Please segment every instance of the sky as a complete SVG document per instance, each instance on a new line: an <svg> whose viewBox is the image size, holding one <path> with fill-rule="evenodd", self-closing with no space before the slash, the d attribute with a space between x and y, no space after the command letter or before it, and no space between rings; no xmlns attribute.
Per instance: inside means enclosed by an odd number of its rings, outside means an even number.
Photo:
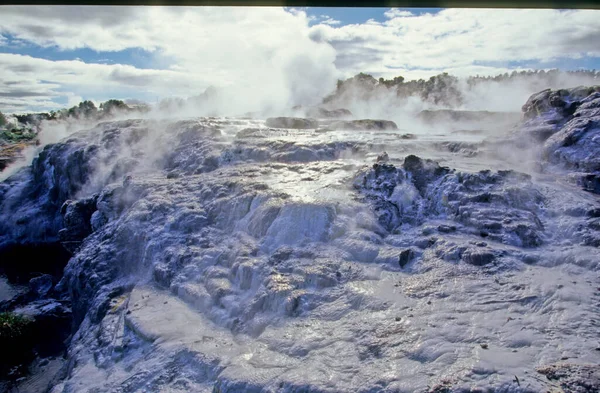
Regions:
<svg viewBox="0 0 600 393"><path fill-rule="evenodd" d="M245 103L267 106L309 103L331 92L336 81L363 72L386 78L402 75L407 79L427 78L445 71L460 77L471 75L492 75L524 69L600 69L600 10L411 9L369 8L174 7L0 6L0 111L7 113L52 110L75 105L88 99L98 103L111 98L142 100L151 103L170 97L188 97L200 94L210 85L233 92L230 104L243 107Z"/></svg>

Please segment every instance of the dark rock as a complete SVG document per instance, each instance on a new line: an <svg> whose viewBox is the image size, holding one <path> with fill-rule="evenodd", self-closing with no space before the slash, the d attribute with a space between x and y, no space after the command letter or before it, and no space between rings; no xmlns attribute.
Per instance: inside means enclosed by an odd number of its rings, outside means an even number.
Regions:
<svg viewBox="0 0 600 393"><path fill-rule="evenodd" d="M53 278L50 274L45 274L34 278L29 281L29 290L33 293L38 297L45 297L52 288L53 284Z"/></svg>
<svg viewBox="0 0 600 393"><path fill-rule="evenodd" d="M495 256L492 250L488 249L476 248L468 248L463 252L461 257L463 261L469 264L477 266L482 266L491 263L495 260Z"/></svg>
<svg viewBox="0 0 600 393"><path fill-rule="evenodd" d="M376 161L377 163L382 162L387 162L389 161L389 157L387 152L384 151L383 153L377 156Z"/></svg>
<svg viewBox="0 0 600 393"><path fill-rule="evenodd" d="M98 196L96 195L93 197L76 201L67 200L62 206L60 211L63 216L63 219L65 228L58 232L60 240L64 242L71 241L79 241L85 238L92 232L91 221L92 214L96 211L96 204Z"/></svg>
<svg viewBox="0 0 600 393"><path fill-rule="evenodd" d="M380 130L397 130L398 128L396 124L393 121L383 120L361 119L363 120L341 121L337 121L332 123L327 126L328 129L335 130L365 131Z"/></svg>
<svg viewBox="0 0 600 393"><path fill-rule="evenodd" d="M589 174L581 176L579 183L581 187L585 190L596 194L600 194L600 173L592 173L594 174Z"/></svg>
<svg viewBox="0 0 600 393"><path fill-rule="evenodd" d="M414 134L408 133L406 133L399 136L400 139L411 140L415 139L418 137Z"/></svg>
<svg viewBox="0 0 600 393"><path fill-rule="evenodd" d="M402 251L401 252L399 256L399 264L401 268L404 268L409 262L413 260L415 256L415 252L411 249L406 249Z"/></svg>
<svg viewBox="0 0 600 393"><path fill-rule="evenodd" d="M277 117L275 118L268 118L265 123L267 127L279 128L300 129L316 129L318 126L318 122L313 119L290 117Z"/></svg>
<svg viewBox="0 0 600 393"><path fill-rule="evenodd" d="M167 173L167 179L176 179L180 177L181 175L176 171L171 171Z"/></svg>
<svg viewBox="0 0 600 393"><path fill-rule="evenodd" d="M456 231L456 226L450 225L439 225L437 228L438 231L442 233L448 233Z"/></svg>
<svg viewBox="0 0 600 393"><path fill-rule="evenodd" d="M33 319L33 326L32 343L37 353L42 357L54 355L65 348L65 340L71 335L71 327L72 317L71 310L67 303L53 299L46 299L44 300L37 300L15 310L14 312Z"/></svg>
<svg viewBox="0 0 600 393"><path fill-rule="evenodd" d="M430 160L425 160L413 155L409 155L404 159L403 167L407 173L410 173L414 184L421 194L424 195L428 185L436 179L450 172L449 168L440 166L437 162Z"/></svg>
<svg viewBox="0 0 600 393"><path fill-rule="evenodd" d="M600 391L600 366L597 364L583 364L561 363L557 363L536 368L537 372L545 376L549 380L558 382L563 391L567 392L586 393L595 393Z"/></svg>
<svg viewBox="0 0 600 393"><path fill-rule="evenodd" d="M437 239L434 237L430 237L426 238L422 238L415 240L414 245L421 249L425 249L431 247L436 243Z"/></svg>

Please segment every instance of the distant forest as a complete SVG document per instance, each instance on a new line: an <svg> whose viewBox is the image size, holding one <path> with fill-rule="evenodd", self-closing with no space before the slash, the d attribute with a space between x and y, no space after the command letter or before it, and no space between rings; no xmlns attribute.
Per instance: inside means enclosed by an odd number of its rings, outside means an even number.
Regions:
<svg viewBox="0 0 600 393"><path fill-rule="evenodd" d="M499 83L522 83L531 85L533 89L542 90L546 88L571 87L564 84L577 83L600 84L600 71L592 70L562 71L556 70L515 71L494 76L473 76L463 79L444 73L433 76L427 80L422 79L406 81L404 77L399 76L392 79L376 78L368 74L360 73L353 77L345 80L338 80L336 91L324 98L323 103L343 102L344 98L361 99L365 100L382 93L395 93L399 97L405 97L416 96L425 101L435 104L452 108L462 105L464 91L484 84Z"/></svg>

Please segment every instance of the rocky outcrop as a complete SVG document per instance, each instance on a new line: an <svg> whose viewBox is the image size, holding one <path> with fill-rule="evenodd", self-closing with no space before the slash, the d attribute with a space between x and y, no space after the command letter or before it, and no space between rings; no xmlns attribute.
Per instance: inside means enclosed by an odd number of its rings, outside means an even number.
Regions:
<svg viewBox="0 0 600 393"><path fill-rule="evenodd" d="M403 225L419 225L434 218L446 218L454 220L463 232L476 234L483 238L490 239L507 244L525 247L536 247L543 243L544 227L538 215L544 199L541 193L533 187L529 176L511 171L500 171L496 173L485 171L473 174L456 172L440 166L435 162L411 155L405 158L402 168L396 168L393 164L377 163L369 170L360 174L353 185L372 202L379 221L387 230L393 232ZM482 264L490 259L477 253L467 259L473 264Z"/></svg>
<svg viewBox="0 0 600 393"><path fill-rule="evenodd" d="M300 129L314 129L318 127L318 123L315 119L292 117L276 117L274 118L268 118L265 123L267 127L279 128Z"/></svg>
<svg viewBox="0 0 600 393"><path fill-rule="evenodd" d="M594 86L560 90L554 91L549 89L532 96L523 107L524 116L526 120L520 130L523 135L530 136L537 142L543 142L542 156L547 162L561 166L575 172L573 177L584 189L598 194L597 180L600 174L600 86Z"/></svg>

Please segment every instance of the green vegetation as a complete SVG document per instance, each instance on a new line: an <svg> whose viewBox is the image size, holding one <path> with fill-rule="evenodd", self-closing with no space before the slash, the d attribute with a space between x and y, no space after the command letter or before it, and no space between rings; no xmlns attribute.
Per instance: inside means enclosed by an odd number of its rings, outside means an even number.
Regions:
<svg viewBox="0 0 600 393"><path fill-rule="evenodd" d="M36 133L31 130L27 129L16 129L12 128L14 129L8 130L0 131L0 139L10 143L15 143L27 141L34 139L36 137Z"/></svg>
<svg viewBox="0 0 600 393"><path fill-rule="evenodd" d="M33 325L32 320L24 316L8 312L2 312L0 316L0 375L8 373L12 367L20 365L28 361L33 357L32 344Z"/></svg>
<svg viewBox="0 0 600 393"><path fill-rule="evenodd" d="M110 99L110 100L100 104L100 109L105 113L110 113L116 110L128 111L130 109L128 105L124 103L124 101L114 99Z"/></svg>
<svg viewBox="0 0 600 393"><path fill-rule="evenodd" d="M4 342L6 340L17 340L28 332L30 325L32 321L28 318L14 313L4 312L0 314L0 340Z"/></svg>
<svg viewBox="0 0 600 393"><path fill-rule="evenodd" d="M3 113L1 111L0 114L0 128L5 126L7 124L7 120Z"/></svg>

